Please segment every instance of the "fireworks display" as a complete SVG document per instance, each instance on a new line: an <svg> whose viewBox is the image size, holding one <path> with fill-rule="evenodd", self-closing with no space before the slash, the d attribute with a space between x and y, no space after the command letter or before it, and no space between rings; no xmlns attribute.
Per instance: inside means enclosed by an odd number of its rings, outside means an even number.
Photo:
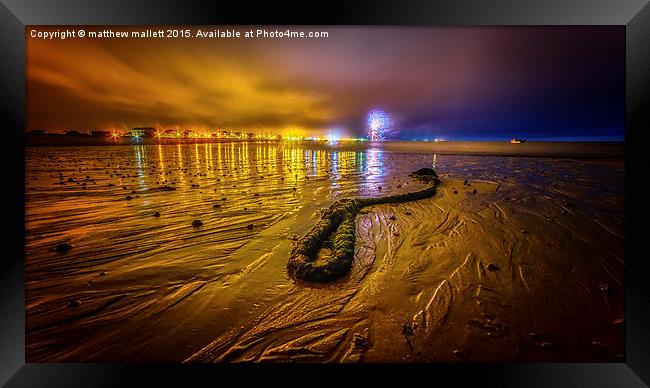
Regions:
<svg viewBox="0 0 650 388"><path fill-rule="evenodd" d="M374 109L367 114L368 135L368 139L371 141L376 141L384 138L384 131L388 128L390 121L388 115L383 111L379 109Z"/></svg>

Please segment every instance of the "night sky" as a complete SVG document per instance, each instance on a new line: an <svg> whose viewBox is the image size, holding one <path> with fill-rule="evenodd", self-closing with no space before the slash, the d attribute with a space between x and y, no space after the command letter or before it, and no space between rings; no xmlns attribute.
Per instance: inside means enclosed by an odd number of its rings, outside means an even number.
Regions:
<svg viewBox="0 0 650 388"><path fill-rule="evenodd" d="M73 39L44 41L27 36L27 129L47 129L51 131L101 129L125 130L138 126L153 126L163 129L220 129L308 136L366 136L366 114L373 109L383 109L391 118L386 139L505 140L516 136L532 140L623 140L625 105L625 27L454 27L442 28L364 27L327 27L291 28L330 32L327 39L162 39Z"/></svg>

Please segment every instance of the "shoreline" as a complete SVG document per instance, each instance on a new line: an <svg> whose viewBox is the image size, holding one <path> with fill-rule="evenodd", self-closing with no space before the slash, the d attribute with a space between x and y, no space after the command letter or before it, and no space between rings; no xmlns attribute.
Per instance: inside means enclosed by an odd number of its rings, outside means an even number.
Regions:
<svg viewBox="0 0 650 388"><path fill-rule="evenodd" d="M430 153L445 155L520 157L537 157L604 160L602 159L624 159L625 142L528 142L517 144L506 142L464 141L432 142L416 141L412 142L402 141L368 142L338 142L332 143L325 141L294 141L243 139L166 139L162 140L144 139L142 143L132 143L127 139L121 139L114 141L103 138L98 138L78 136L73 137L57 136L28 136L25 143L26 147L115 146L155 145L226 144L267 144L288 145L320 150L363 151L371 149L380 149L385 152Z"/></svg>

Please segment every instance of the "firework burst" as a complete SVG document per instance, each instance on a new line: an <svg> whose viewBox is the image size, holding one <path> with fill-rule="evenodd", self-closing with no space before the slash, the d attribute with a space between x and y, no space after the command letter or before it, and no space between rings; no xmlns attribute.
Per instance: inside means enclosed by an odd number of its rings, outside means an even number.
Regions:
<svg viewBox="0 0 650 388"><path fill-rule="evenodd" d="M367 117L368 133L368 139L371 141L376 141L384 138L384 131L388 128L389 124L389 118L387 114L383 111L379 109L374 109L368 113Z"/></svg>

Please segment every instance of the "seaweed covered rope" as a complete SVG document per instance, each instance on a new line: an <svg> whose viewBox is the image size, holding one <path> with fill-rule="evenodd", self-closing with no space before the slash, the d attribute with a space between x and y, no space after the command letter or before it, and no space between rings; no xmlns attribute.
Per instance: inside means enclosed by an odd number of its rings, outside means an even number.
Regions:
<svg viewBox="0 0 650 388"><path fill-rule="evenodd" d="M343 276L350 270L354 255L354 247L356 238L355 229L355 218L362 207L388 203L398 203L422 199L434 196L436 192L436 188L440 181L434 170L429 168L423 168L414 172L410 176L430 184L428 188L415 192L377 198L343 199L336 202L323 212L321 219L306 235L299 240L291 253L287 268L290 275L300 279L316 282L325 282L335 280ZM323 248L329 248L332 254L319 256L319 251Z"/></svg>

